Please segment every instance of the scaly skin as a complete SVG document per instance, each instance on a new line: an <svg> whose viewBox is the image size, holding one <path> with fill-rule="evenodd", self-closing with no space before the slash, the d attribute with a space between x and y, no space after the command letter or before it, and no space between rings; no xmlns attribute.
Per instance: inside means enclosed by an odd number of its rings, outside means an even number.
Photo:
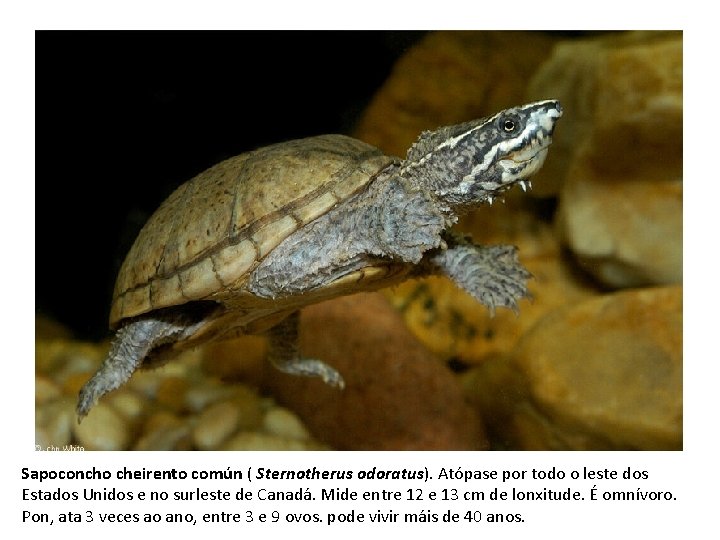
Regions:
<svg viewBox="0 0 720 540"><path fill-rule="evenodd" d="M444 274L492 311L499 306L517 310L517 301L528 293L525 284L530 274L518 263L515 247L507 246L478 246L447 232L459 215L493 200L516 183L524 189L529 188L529 178L541 167L550 144L555 123L563 112L557 101L544 101L506 110L490 117L423 133L409 151L407 159L399 163L393 162L377 174L366 188L291 234L265 256L249 277L246 291L269 300L303 298L304 293L320 290L336 280L359 270L385 265L403 266L409 275ZM138 366L161 345L189 339L201 329L204 320L187 316L180 305L160 312L150 312L128 322L119 330L108 357L99 370L81 391L77 414L82 418L102 395L124 383ZM320 377L328 384L343 387L342 376L319 360L302 358L297 351L297 311L271 329L270 361L283 371L299 375ZM205 321L224 313L216 311L205 314ZM290 304L279 302L276 313L280 314ZM293 309L312 300L302 300L293 304ZM302 141L295 141L294 145L302 150Z"/></svg>
<svg viewBox="0 0 720 540"><path fill-rule="evenodd" d="M183 316L173 315L170 320L156 317L133 321L120 328L112 342L108 355L99 369L80 391L77 407L78 421L82 420L101 396L123 385L131 376L153 349L165 343L170 342L186 332L189 325Z"/></svg>

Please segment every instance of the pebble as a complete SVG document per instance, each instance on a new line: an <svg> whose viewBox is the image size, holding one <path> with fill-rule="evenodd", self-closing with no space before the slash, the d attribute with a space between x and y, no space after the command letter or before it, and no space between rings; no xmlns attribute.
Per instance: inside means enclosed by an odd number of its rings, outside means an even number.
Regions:
<svg viewBox="0 0 720 540"><path fill-rule="evenodd" d="M271 405L266 404L264 399L253 388L240 384L234 384L232 387L231 401L237 407L238 413L238 420L237 424L238 430L257 430L261 428L264 411L271 406L276 406L275 402L271 400Z"/></svg>
<svg viewBox="0 0 720 540"><path fill-rule="evenodd" d="M159 382L156 391L155 399L157 404L178 412L182 411L187 405L187 401L186 397L187 391L190 386L190 382L186 377L175 375L164 376Z"/></svg>
<svg viewBox="0 0 720 540"><path fill-rule="evenodd" d="M135 443L132 449L139 450L187 450L191 448L191 438L190 434L191 428L189 424L174 413L167 411L160 411L152 414L147 420L143 428L143 433Z"/></svg>
<svg viewBox="0 0 720 540"><path fill-rule="evenodd" d="M35 402L37 406L56 399L61 396L62 392L60 387L48 377L41 375L36 375L35 380Z"/></svg>
<svg viewBox="0 0 720 540"><path fill-rule="evenodd" d="M206 408L198 417L197 424L192 432L193 441L199 449L204 450L215 449L231 435L236 431L239 423L240 412L236 404L231 401L221 401Z"/></svg>
<svg viewBox="0 0 720 540"><path fill-rule="evenodd" d="M52 339L53 340L37 340L35 351L36 371L43 373L53 373L56 381L61 382L70 375L77 373L93 372L103 359L106 348L74 340Z"/></svg>
<svg viewBox="0 0 720 540"><path fill-rule="evenodd" d="M73 423L73 433L79 444L87 450L122 450L128 448L130 441L129 423L107 403L100 401L83 420L80 424Z"/></svg>
<svg viewBox="0 0 720 540"><path fill-rule="evenodd" d="M108 404L130 421L134 421L140 418L146 411L147 403L135 392L125 388L121 388L107 395L106 397Z"/></svg>
<svg viewBox="0 0 720 540"><path fill-rule="evenodd" d="M296 414L284 407L275 407L267 411L263 419L263 426L265 431L271 434L290 439L306 440L310 439L310 435L308 431Z"/></svg>
<svg viewBox="0 0 720 540"><path fill-rule="evenodd" d="M329 448L315 442L283 437L271 434L252 432L242 432L234 436L221 447L221 450L242 450L246 451L269 450L287 451L310 450L321 450Z"/></svg>
<svg viewBox="0 0 720 540"><path fill-rule="evenodd" d="M187 390L184 395L186 408L190 411L196 413L203 410L210 405L218 401L231 397L233 392L231 385L223 383L215 379L207 379L198 381Z"/></svg>
<svg viewBox="0 0 720 540"><path fill-rule="evenodd" d="M239 380L254 383L258 381L264 363L267 357L267 337L263 335L247 335L237 338L208 344L203 350L202 367L204 372L222 379Z"/></svg>
<svg viewBox="0 0 720 540"><path fill-rule="evenodd" d="M148 433L144 433L133 446L133 450L145 451L193 450L191 443L190 428L187 424L182 424L175 427L167 426Z"/></svg>
<svg viewBox="0 0 720 540"><path fill-rule="evenodd" d="M247 446L258 449L265 442L273 448L284 447L302 449L303 445L287 442L294 438L306 440L307 448L317 448L318 444L309 437L307 430L291 412L279 407L271 397L260 395L256 389L242 383L221 381L204 371L201 358L209 359L217 349L180 355L177 366L171 363L158 369L148 369L137 372L126 386L108 393L78 427L75 411L77 392L90 377L105 353L108 344L95 345L75 341L53 338L51 343L39 339L36 349L38 357L36 381L36 446L41 449L78 445L87 450L133 449L138 450L182 450L217 449L239 433L256 433L269 436L257 438ZM94 359L90 370L86 370L89 358ZM44 358L45 354L52 355L55 360Z"/></svg>
<svg viewBox="0 0 720 540"><path fill-rule="evenodd" d="M75 419L74 400L68 397L62 397L51 402L45 403L43 407L38 408L36 412L36 444L44 448L52 446L61 448L71 443L72 439L72 425Z"/></svg>

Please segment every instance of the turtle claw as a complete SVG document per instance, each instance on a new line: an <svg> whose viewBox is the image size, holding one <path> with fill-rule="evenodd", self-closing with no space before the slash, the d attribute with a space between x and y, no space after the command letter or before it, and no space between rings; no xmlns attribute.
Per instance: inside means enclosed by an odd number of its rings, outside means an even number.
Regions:
<svg viewBox="0 0 720 540"><path fill-rule="evenodd" d="M315 377L321 378L324 383L330 386L341 390L345 388L345 383L341 374L331 366L319 360L304 358L295 358L281 362L274 361L273 365L281 372L296 376Z"/></svg>

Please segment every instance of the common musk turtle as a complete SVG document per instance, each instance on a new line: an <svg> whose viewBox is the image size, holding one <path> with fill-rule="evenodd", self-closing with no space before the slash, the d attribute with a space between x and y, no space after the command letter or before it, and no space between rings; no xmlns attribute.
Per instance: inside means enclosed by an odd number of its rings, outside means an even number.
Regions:
<svg viewBox="0 0 720 540"><path fill-rule="evenodd" d="M481 246L448 231L460 214L490 202L516 183L525 190L544 161L561 108L557 101L547 100L511 108L485 118L422 133L403 159L386 156L377 148L343 135L323 135L272 145L225 160L186 182L170 195L143 227L120 269L111 305L110 326L117 331L108 355L95 375L82 387L76 411L81 419L101 396L125 383L140 365L164 362L176 352L210 340L268 331L270 336L270 361L283 372L317 377L334 386L343 387L342 375L319 359L302 358L297 347L298 310L307 305L342 295L378 289L409 278L444 274L492 311L499 305L515 309L517 300L526 295L527 271L520 265L513 246Z"/></svg>

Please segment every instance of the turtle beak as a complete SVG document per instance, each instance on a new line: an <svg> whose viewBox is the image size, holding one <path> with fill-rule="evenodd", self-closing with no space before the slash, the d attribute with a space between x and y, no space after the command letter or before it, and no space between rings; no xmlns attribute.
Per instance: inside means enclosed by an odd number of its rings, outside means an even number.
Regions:
<svg viewBox="0 0 720 540"><path fill-rule="evenodd" d="M501 173L501 184L507 188L516 183L525 191L531 188L530 177L534 175L542 166L548 153L548 149L552 142L552 137L556 123L563 113L560 103L554 99L530 104L524 107L528 112L529 116L522 137L523 143L517 150L509 154L497 163Z"/></svg>

